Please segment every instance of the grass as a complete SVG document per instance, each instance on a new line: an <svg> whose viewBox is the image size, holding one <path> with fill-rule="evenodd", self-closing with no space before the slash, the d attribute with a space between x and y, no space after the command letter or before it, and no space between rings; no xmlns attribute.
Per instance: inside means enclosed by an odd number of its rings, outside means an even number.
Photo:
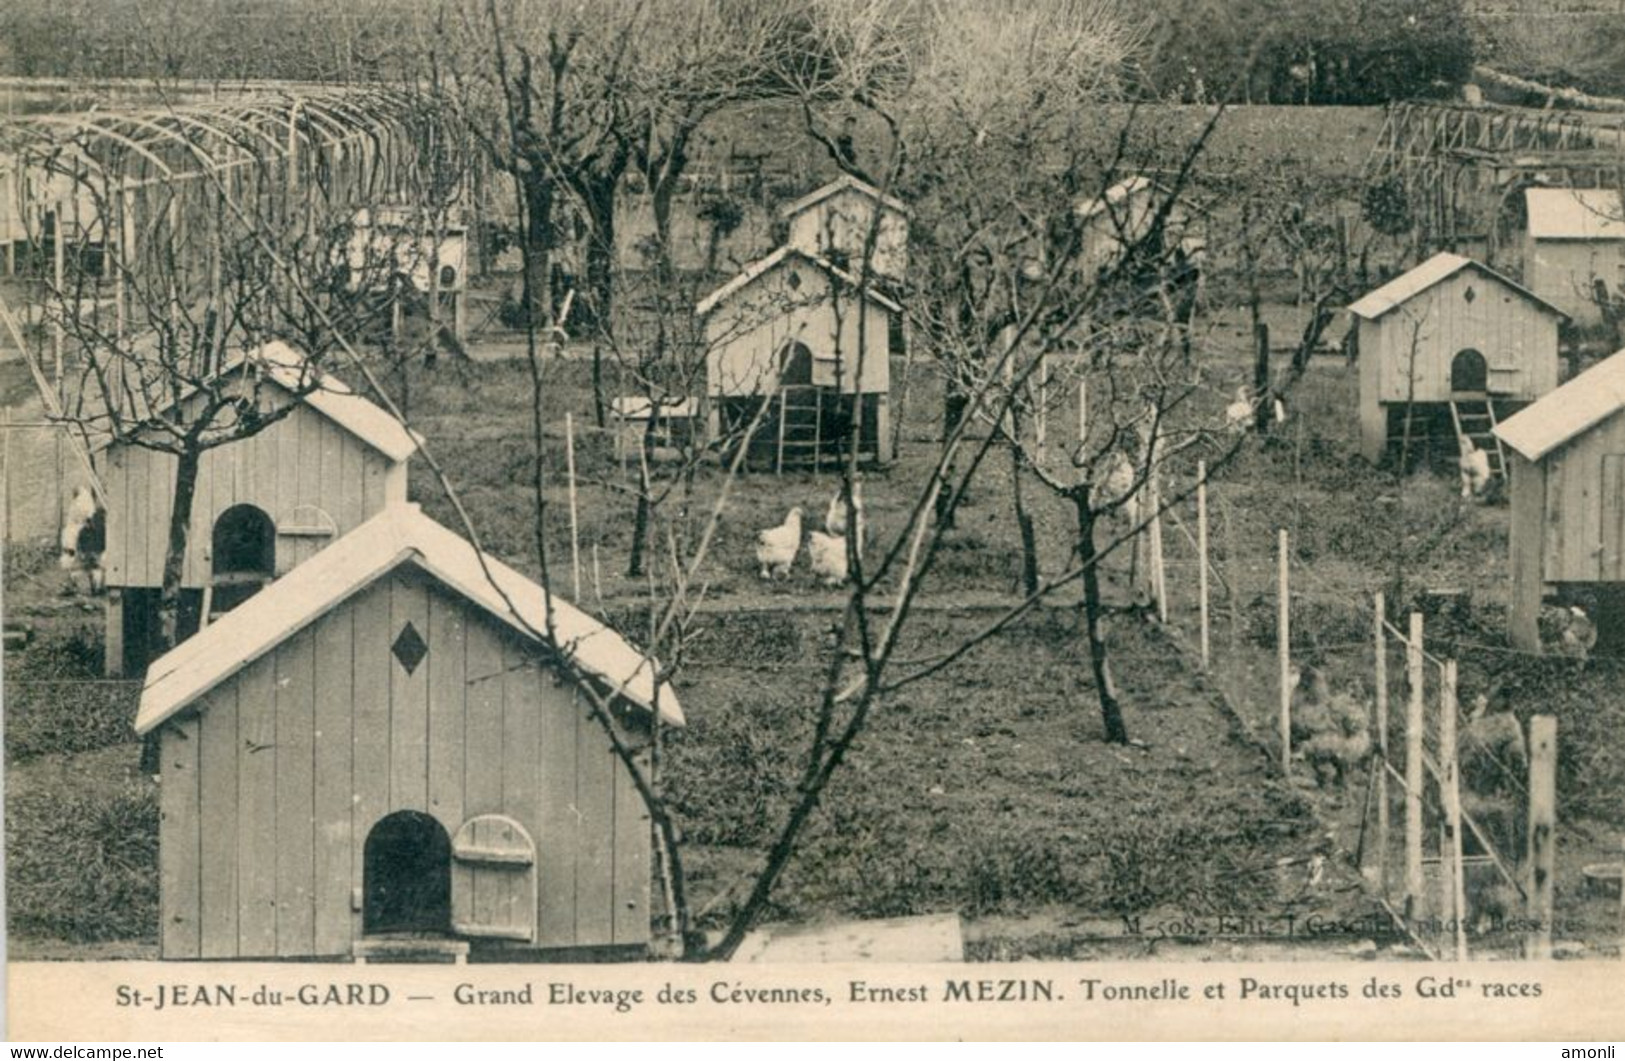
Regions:
<svg viewBox="0 0 1625 1061"><path fill-rule="evenodd" d="M151 942L156 939L158 890L157 853L158 806L155 786L135 771L139 747L118 744L86 754L49 754L8 771L6 814L7 927L13 938L56 939L86 943L112 941Z"/></svg>

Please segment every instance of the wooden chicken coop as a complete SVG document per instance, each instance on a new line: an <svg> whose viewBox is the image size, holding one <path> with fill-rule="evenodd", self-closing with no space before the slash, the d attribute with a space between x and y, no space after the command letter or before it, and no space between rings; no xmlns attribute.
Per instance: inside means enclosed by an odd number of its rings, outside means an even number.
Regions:
<svg viewBox="0 0 1625 1061"><path fill-rule="evenodd" d="M1189 203L1175 198L1170 190L1147 177L1135 175L1118 182L1099 195L1084 200L1076 207L1076 216L1082 228L1077 266L1090 278L1116 265L1121 259L1125 248L1147 240L1159 211L1166 209L1163 220L1162 247L1148 257L1152 260L1162 260L1164 249L1170 254L1176 253L1194 265L1201 257L1206 244L1201 232L1203 213Z"/></svg>
<svg viewBox="0 0 1625 1061"><path fill-rule="evenodd" d="M309 364L298 350L273 342L222 370L268 413L295 402L298 406L252 436L205 450L201 456L181 585L182 637L243 601L391 503L406 500L408 458L417 450L417 438L389 413ZM107 500L105 569L107 588L106 664L109 675L140 674L151 656L173 498L177 457L140 446L140 431L134 439L107 443L95 455Z"/></svg>
<svg viewBox="0 0 1625 1061"><path fill-rule="evenodd" d="M645 754L655 712L666 726L684 722L677 697L655 678L656 664L612 631L407 505L392 505L245 604L153 663L141 699L135 730L158 735L162 781L159 843L161 954L166 959L461 958L477 947L514 957L639 957L650 935L650 826L646 807L587 699L591 686L634 755ZM568 667L554 644L568 646Z"/></svg>
<svg viewBox="0 0 1625 1061"><path fill-rule="evenodd" d="M855 270L869 248L870 271L883 282L900 282L906 274L909 232L909 209L905 203L850 175L844 175L782 208L781 214L788 223L787 245L804 253Z"/></svg>
<svg viewBox="0 0 1625 1061"><path fill-rule="evenodd" d="M1440 253L1350 305L1359 366L1361 447L1366 458L1376 463L1400 440L1409 439L1413 454L1446 442L1448 456L1456 457L1462 438L1470 438L1490 455L1492 475L1505 472L1493 429L1500 420L1557 387L1559 374L1558 329L1565 316L1558 307L1482 264L1454 254Z"/></svg>
<svg viewBox="0 0 1625 1061"><path fill-rule="evenodd" d="M1561 596L1585 586L1600 610L1594 618L1600 642L1618 647L1625 634L1625 502L1625 352L1619 351L1501 423L1496 433L1510 452L1511 492L1510 554L1512 583L1508 634L1516 648L1539 651L1538 617L1543 599L1554 589Z"/></svg>
<svg viewBox="0 0 1625 1061"><path fill-rule="evenodd" d="M422 315L434 326L449 319L453 335L460 340L465 334L469 247L467 229L456 210L439 216L397 205L360 209L354 214L342 256L350 290L360 296L386 296L391 298L391 329L399 335L408 315Z"/></svg>
<svg viewBox="0 0 1625 1061"><path fill-rule="evenodd" d="M897 303L830 262L787 245L759 261L697 304L707 342L707 389L710 435L732 447L749 438L749 459L755 467L815 466L844 457L855 434L859 461L885 464L893 458L889 411L889 377L893 335L900 333L901 309Z"/></svg>
<svg viewBox="0 0 1625 1061"><path fill-rule="evenodd" d="M1525 192L1527 225L1522 277L1529 288L1580 323L1595 324L1604 319L1604 299L1621 299L1625 290L1625 207L1618 189L1531 188Z"/></svg>

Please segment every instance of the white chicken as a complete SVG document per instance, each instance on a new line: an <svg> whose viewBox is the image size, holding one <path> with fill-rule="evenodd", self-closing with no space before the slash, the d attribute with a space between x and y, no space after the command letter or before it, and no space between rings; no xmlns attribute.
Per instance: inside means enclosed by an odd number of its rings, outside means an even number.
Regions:
<svg viewBox="0 0 1625 1061"><path fill-rule="evenodd" d="M847 541L844 536L833 535L814 530L809 533L808 548L812 569L825 587L838 587L846 582L848 575Z"/></svg>
<svg viewBox="0 0 1625 1061"><path fill-rule="evenodd" d="M783 577L788 577L792 566L799 553L802 535L802 509L797 506L791 508L783 523L776 527L760 531L757 535L756 558L760 568L760 577L764 579Z"/></svg>
<svg viewBox="0 0 1625 1061"><path fill-rule="evenodd" d="M1490 481L1490 465L1487 452L1477 447L1470 437L1463 436L1461 440L1461 455L1459 459L1459 467L1461 486L1461 497L1465 500L1482 495Z"/></svg>
<svg viewBox="0 0 1625 1061"><path fill-rule="evenodd" d="M1570 606L1560 638L1560 647L1564 655L1577 659L1583 667L1597 643L1598 632L1596 626L1584 609L1578 606Z"/></svg>
<svg viewBox="0 0 1625 1061"><path fill-rule="evenodd" d="M1252 425L1254 413L1254 406L1250 387L1244 385L1237 388L1234 401L1225 407L1226 429L1233 433L1240 434L1248 430Z"/></svg>
<svg viewBox="0 0 1625 1061"><path fill-rule="evenodd" d="M865 543L864 507L861 492L861 483L855 480L852 484L852 502L850 510L839 488L831 499L824 515L824 530L828 535L840 537L850 532L855 534L859 553L863 550Z"/></svg>

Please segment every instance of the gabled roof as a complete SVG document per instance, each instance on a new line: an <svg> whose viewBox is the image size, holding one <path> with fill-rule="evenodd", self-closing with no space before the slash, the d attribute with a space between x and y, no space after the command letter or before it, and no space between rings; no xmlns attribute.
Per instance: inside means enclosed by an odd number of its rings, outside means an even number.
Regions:
<svg viewBox="0 0 1625 1061"><path fill-rule="evenodd" d="M910 212L907 204L896 198L882 192L873 186L849 174L844 173L841 177L782 207L781 215L787 218L795 216L842 191L853 190L886 207L906 215Z"/></svg>
<svg viewBox="0 0 1625 1061"><path fill-rule="evenodd" d="M237 354L222 365L216 376L222 377L248 367L259 367L268 379L300 398L312 408L393 461L403 461L417 451L419 438L391 414L353 390L341 380L313 365L306 356L283 342L273 341L255 350ZM148 415L153 418L161 416L175 403L169 402L152 410ZM102 439L95 447L99 450L114 444L112 439Z"/></svg>
<svg viewBox="0 0 1625 1061"><path fill-rule="evenodd" d="M696 314L706 316L721 302L747 287L783 263L788 258L795 255L855 289L860 284L859 278L823 259L791 246L782 246L770 254L748 266L731 280L709 294L696 305ZM901 307L894 301L875 290L872 278L864 293L869 299L893 312L901 313Z"/></svg>
<svg viewBox="0 0 1625 1061"><path fill-rule="evenodd" d="M1508 278L1478 262L1453 253L1441 252L1364 296L1347 307L1352 315L1374 321L1464 269L1470 268L1516 291L1533 303L1560 317L1568 317L1561 309Z"/></svg>
<svg viewBox="0 0 1625 1061"><path fill-rule="evenodd" d="M1145 176L1137 175L1120 181L1109 188L1101 195L1080 203L1075 211L1079 220L1086 220L1110 208L1119 206L1135 195L1161 187Z"/></svg>
<svg viewBox="0 0 1625 1061"><path fill-rule="evenodd" d="M1528 460L1538 461L1625 408L1625 350L1620 350L1496 425L1495 434Z"/></svg>
<svg viewBox="0 0 1625 1061"><path fill-rule="evenodd" d="M1535 239L1573 240L1625 240L1625 206L1617 189L1529 188L1525 193L1528 233Z"/></svg>
<svg viewBox="0 0 1625 1061"><path fill-rule="evenodd" d="M482 560L470 542L423 515L415 504L392 504L151 664L134 728L144 735L356 593L403 564L414 564L451 590L532 639L545 630L550 611L559 645L583 670L602 679L614 694L649 711L656 701L655 662L625 641L619 634L489 555ZM668 725L684 724L675 691L663 684L658 696L660 716Z"/></svg>

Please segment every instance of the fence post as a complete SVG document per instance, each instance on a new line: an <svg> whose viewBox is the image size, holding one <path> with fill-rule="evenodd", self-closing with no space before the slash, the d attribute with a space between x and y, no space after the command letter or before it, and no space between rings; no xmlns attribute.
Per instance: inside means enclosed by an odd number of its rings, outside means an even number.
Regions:
<svg viewBox="0 0 1625 1061"><path fill-rule="evenodd" d="M1452 659L1444 663L1440 703L1440 722L1439 741L1442 799L1444 810L1444 844L1440 853L1442 886L1444 890L1442 909L1448 912L1454 937L1456 959L1463 962L1467 957L1465 926L1466 915L1463 878L1457 724L1457 662Z"/></svg>
<svg viewBox="0 0 1625 1061"><path fill-rule="evenodd" d="M573 594L572 600L581 601L581 571L579 541L577 486L574 449L573 420L572 412L565 412L566 441L566 454L569 500L569 518L570 526Z"/></svg>
<svg viewBox="0 0 1625 1061"><path fill-rule="evenodd" d="M1168 620L1168 612L1164 544L1162 530L1160 486L1155 465L1149 471L1147 493L1152 515L1149 530L1149 556L1152 587L1156 597L1159 622L1166 626Z"/></svg>
<svg viewBox="0 0 1625 1061"><path fill-rule="evenodd" d="M1200 648L1202 665L1205 671L1210 668L1209 555L1207 496L1207 473L1205 459L1198 462L1197 506L1198 510L1199 596Z"/></svg>
<svg viewBox="0 0 1625 1061"><path fill-rule="evenodd" d="M1410 613L1407 647L1408 696L1406 720L1406 814L1405 818L1406 838L1405 912L1407 917L1418 916L1424 884L1422 853L1422 811L1424 720L1423 619L1418 611Z"/></svg>
<svg viewBox="0 0 1625 1061"><path fill-rule="evenodd" d="M1556 717L1547 715L1537 715L1530 719L1529 736L1530 740L1528 858L1529 869L1528 892L1528 915L1534 925L1526 941L1525 957L1532 960L1547 959L1551 956L1551 922L1553 911L1553 878L1555 858L1556 786Z"/></svg>
<svg viewBox="0 0 1625 1061"><path fill-rule="evenodd" d="M1390 809L1388 795L1389 748L1387 655L1385 595L1378 591L1374 596L1375 690L1375 720L1379 766L1376 777L1377 823L1377 882L1385 897L1388 885L1388 856L1390 836Z"/></svg>
<svg viewBox="0 0 1625 1061"><path fill-rule="evenodd" d="M1290 726L1291 720L1290 639L1289 534L1284 527L1278 531L1278 652L1280 699L1280 735L1283 776L1290 776L1292 750Z"/></svg>
<svg viewBox="0 0 1625 1061"><path fill-rule="evenodd" d="M11 415L9 409L3 412L4 426L0 428L0 436L4 437L0 444L0 476L3 476L3 491L4 515L3 524L4 544L9 546L12 538L12 469L9 457L11 437Z"/></svg>
<svg viewBox="0 0 1625 1061"><path fill-rule="evenodd" d="M600 607L602 607L603 601L600 572L599 551L599 543L593 542L591 549L591 566L595 597Z"/></svg>

